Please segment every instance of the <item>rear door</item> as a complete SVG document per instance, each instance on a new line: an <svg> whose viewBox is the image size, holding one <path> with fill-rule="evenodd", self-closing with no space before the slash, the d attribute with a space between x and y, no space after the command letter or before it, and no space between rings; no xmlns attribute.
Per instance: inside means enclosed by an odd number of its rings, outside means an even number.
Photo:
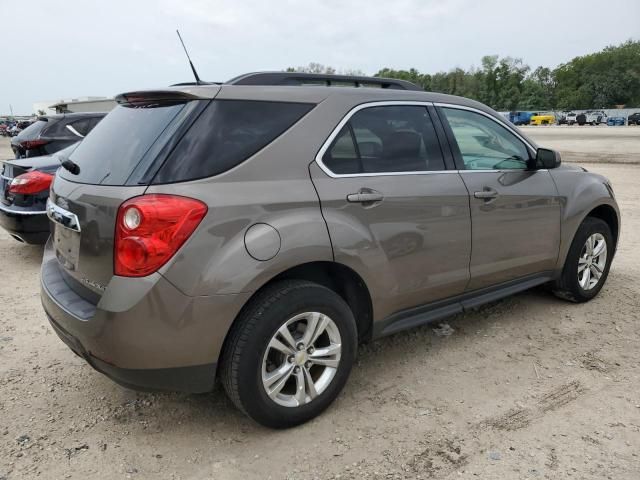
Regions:
<svg viewBox="0 0 640 480"><path fill-rule="evenodd" d="M471 252L469 207L467 191L459 175L453 170L447 170L434 124L426 104L389 102L362 105L351 111L337 127L320 151L310 169L312 179L319 195L323 214L328 226L336 261L352 268L361 275L371 290L376 319L381 319L399 311L461 293L467 284L469 276L468 267Z"/></svg>
<svg viewBox="0 0 640 480"><path fill-rule="evenodd" d="M512 130L491 116L480 111L451 105L438 107L440 115L445 125L460 174L469 191L472 223L472 251L470 267L471 278L467 290L473 290L490 286L529 275L552 271L555 267L560 245L560 203L556 187L548 170L527 170L527 163L534 153L533 148Z"/></svg>

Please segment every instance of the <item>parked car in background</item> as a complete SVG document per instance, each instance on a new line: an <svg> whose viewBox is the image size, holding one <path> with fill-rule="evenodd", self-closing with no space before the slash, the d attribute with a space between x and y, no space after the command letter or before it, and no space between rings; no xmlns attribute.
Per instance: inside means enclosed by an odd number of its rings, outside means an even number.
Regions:
<svg viewBox="0 0 640 480"><path fill-rule="evenodd" d="M585 114L585 122L590 125L598 125L602 123L607 123L607 116L605 112L601 111L587 111Z"/></svg>
<svg viewBox="0 0 640 480"><path fill-rule="evenodd" d="M48 219L46 215L46 202L49 196L49 188L54 177L55 171L61 166L61 161L68 157L77 147L77 143L50 155L21 159L3 161L0 178L0 226L6 230L13 238L21 242L32 244L44 244L48 238L50 232Z"/></svg>
<svg viewBox="0 0 640 480"><path fill-rule="evenodd" d="M577 123L577 114L574 112L568 112L565 118L567 126L568 125L573 125Z"/></svg>
<svg viewBox="0 0 640 480"><path fill-rule="evenodd" d="M12 139L11 145L15 158L33 157L51 154L77 142L87 135L107 113L70 113L57 115L41 116L34 123Z"/></svg>
<svg viewBox="0 0 640 480"><path fill-rule="evenodd" d="M7 135L12 137L16 136L22 131L30 126L33 122L29 121L23 121L25 120L22 121L12 122L6 131L9 134Z"/></svg>
<svg viewBox="0 0 640 480"><path fill-rule="evenodd" d="M540 113L536 113L530 117L530 125L551 125L556 123L556 115L552 112L544 112Z"/></svg>
<svg viewBox="0 0 640 480"><path fill-rule="evenodd" d="M555 114L556 120L556 124L561 125L567 124L567 114L570 112L564 111L562 112L556 112Z"/></svg>
<svg viewBox="0 0 640 480"><path fill-rule="evenodd" d="M586 124L587 122L587 117L585 113L581 113L576 116L576 123L580 126L582 126Z"/></svg>
<svg viewBox="0 0 640 480"><path fill-rule="evenodd" d="M509 113L508 119L514 124L519 126L524 125L529 125L532 114L532 112L524 111L514 111Z"/></svg>
<svg viewBox="0 0 640 480"><path fill-rule="evenodd" d="M41 274L41 301L54 330L66 344L96 369L130 388L211 391L217 375L233 403L256 421L271 427L290 427L307 421L325 410L343 389L356 358L358 342L387 335L455 314L547 282L560 297L579 303L594 298L605 283L617 244L620 220L611 185L606 178L573 165L561 166L559 153L539 147L499 114L478 101L425 91L406 81L377 78L271 72L242 75L224 84L187 85L117 95L118 106L84 139L54 177L47 209L53 230L44 252Z"/></svg>
<svg viewBox="0 0 640 480"><path fill-rule="evenodd" d="M607 118L606 124L609 126L624 126L626 121L625 117L619 116L611 116Z"/></svg>
<svg viewBox="0 0 640 480"><path fill-rule="evenodd" d="M632 114L627 117L627 124L630 125L640 125L640 112L637 112Z"/></svg>

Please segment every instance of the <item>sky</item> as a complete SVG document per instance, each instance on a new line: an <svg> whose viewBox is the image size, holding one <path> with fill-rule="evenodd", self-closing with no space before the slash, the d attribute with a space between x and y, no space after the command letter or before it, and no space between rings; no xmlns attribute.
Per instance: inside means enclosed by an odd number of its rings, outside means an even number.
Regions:
<svg viewBox="0 0 640 480"><path fill-rule="evenodd" d="M481 56L493 54L522 58L527 65L553 67L574 58L632 38L640 40L640 1L636 0L309 0L127 0L90 1L82 0L0 0L2 51L0 58L0 114L7 114L11 103L15 114L31 114L33 102L83 96L111 96L124 91L158 87L193 79L175 32L179 28L202 80L223 81L249 71L278 70L316 62L343 70L359 70L370 75L384 67L400 69L414 68L427 73L480 65Z"/></svg>

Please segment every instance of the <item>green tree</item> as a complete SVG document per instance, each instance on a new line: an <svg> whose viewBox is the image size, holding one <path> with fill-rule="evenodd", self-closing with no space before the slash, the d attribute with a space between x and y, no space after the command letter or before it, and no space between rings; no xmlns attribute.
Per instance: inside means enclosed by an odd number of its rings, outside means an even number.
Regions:
<svg viewBox="0 0 640 480"><path fill-rule="evenodd" d="M519 58L505 57L501 58L497 55L482 56L479 68L456 68L446 72L424 73L414 68L400 70L384 68L373 74L378 77L396 78L412 82L426 90L462 96L478 100L498 110L508 111L515 110L577 109L604 108L622 104L640 108L640 41L630 40L620 45L608 47L599 52L578 57L553 69L541 66L533 70ZM317 73L337 73L335 68L311 62L307 67L291 67L286 70ZM346 70L340 73L355 75L364 75L358 70Z"/></svg>

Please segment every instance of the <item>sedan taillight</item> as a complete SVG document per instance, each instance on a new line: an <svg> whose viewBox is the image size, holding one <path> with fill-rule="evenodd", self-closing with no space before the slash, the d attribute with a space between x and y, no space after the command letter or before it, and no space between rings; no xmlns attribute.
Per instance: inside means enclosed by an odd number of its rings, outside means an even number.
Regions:
<svg viewBox="0 0 640 480"><path fill-rule="evenodd" d="M13 178L9 186L9 193L16 194L35 194L49 189L54 177L53 175L38 171L32 171Z"/></svg>
<svg viewBox="0 0 640 480"><path fill-rule="evenodd" d="M20 141L20 146L26 150L29 150L37 148L45 145L49 142L48 141L43 139L38 139L34 140L25 140L21 142Z"/></svg>
<svg viewBox="0 0 640 480"><path fill-rule="evenodd" d="M139 277L148 275L156 271L170 259L191 235L207 212L207 205L197 200L179 196L159 194L150 194L130 199L120 206L117 214L114 251L114 271L116 275L130 277Z"/></svg>

